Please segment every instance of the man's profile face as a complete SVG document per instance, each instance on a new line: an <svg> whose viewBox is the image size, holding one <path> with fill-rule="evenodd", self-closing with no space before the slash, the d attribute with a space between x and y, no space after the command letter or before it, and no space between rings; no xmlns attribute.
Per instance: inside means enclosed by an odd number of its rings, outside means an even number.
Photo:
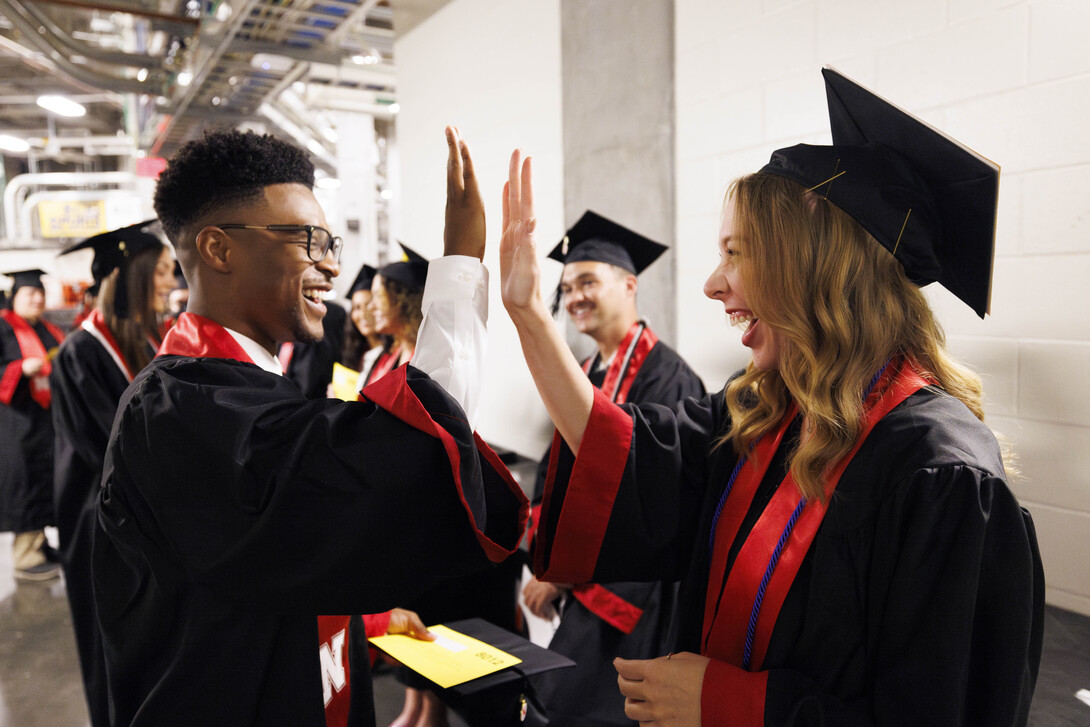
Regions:
<svg viewBox="0 0 1090 727"><path fill-rule="evenodd" d="M603 329L625 314L629 301L629 295L626 272L614 266L599 261L582 261L565 264L560 286L564 305L578 331L597 339Z"/></svg>
<svg viewBox="0 0 1090 727"><path fill-rule="evenodd" d="M340 272L330 253L317 264L308 258L306 233L260 230L226 229L232 239L233 273L239 277L233 282L238 304L255 331L273 342L295 341L302 342L320 341L323 336L322 319L327 311L322 296L332 288L331 280ZM257 204L236 209L232 216L238 219L223 220L220 224L273 225L315 225L329 229L323 210L311 191L304 184L273 184L264 188L264 200Z"/></svg>

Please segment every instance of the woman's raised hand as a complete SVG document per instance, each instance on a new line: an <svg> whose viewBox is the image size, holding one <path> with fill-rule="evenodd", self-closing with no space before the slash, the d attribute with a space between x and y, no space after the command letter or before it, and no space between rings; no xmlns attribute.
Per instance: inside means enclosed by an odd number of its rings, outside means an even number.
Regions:
<svg viewBox="0 0 1090 727"><path fill-rule="evenodd" d="M533 203L532 158L521 159L521 151L516 149L511 155L508 182L504 185L502 205L502 234L500 246L501 295L505 307L512 316L534 307L535 303L542 305L540 293L540 271L537 260L534 233L536 226Z"/></svg>

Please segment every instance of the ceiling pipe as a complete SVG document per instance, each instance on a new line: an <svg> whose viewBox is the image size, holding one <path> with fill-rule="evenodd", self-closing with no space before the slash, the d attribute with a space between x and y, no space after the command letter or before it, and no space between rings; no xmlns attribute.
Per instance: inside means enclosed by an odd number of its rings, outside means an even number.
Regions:
<svg viewBox="0 0 1090 727"><path fill-rule="evenodd" d="M41 35L36 27L23 16L23 9L17 0L0 0L0 5L8 8L10 12L6 14L14 26L26 35L29 40L40 48L57 65L57 71L79 82L122 93L133 93L152 94L165 92L165 82L157 89L153 83L121 78L88 70L73 63L65 56L63 50L55 48L49 38Z"/></svg>
<svg viewBox="0 0 1090 727"><path fill-rule="evenodd" d="M3 201L5 236L9 241L20 239L17 219L19 200L30 186L57 186L78 187L99 184L123 185L136 183L136 175L129 172L73 172L71 173L35 173L18 175L9 180L4 190Z"/></svg>
<svg viewBox="0 0 1090 727"><path fill-rule="evenodd" d="M109 51L75 41L44 12L35 6L21 3L20 0L10 0L13 4L20 8L43 27L47 30L46 38L55 49L70 56L80 55L104 64L134 68L144 68L157 63L159 59L146 55Z"/></svg>
<svg viewBox="0 0 1090 727"><path fill-rule="evenodd" d="M37 5L46 4L73 7L87 10L109 12L115 12L148 18L154 22L159 30L173 28L180 34L195 33L200 24L198 20L182 16L167 15L132 6L131 4L92 2L87 2L83 0L34 0Z"/></svg>
<svg viewBox="0 0 1090 727"><path fill-rule="evenodd" d="M231 45L232 41L239 32L261 0L247 0L233 17L216 48L206 57L199 70L193 74L192 82L184 90L181 99L171 111L167 122L159 132L150 152L156 154L168 138L177 120L181 118L195 98L212 70Z"/></svg>

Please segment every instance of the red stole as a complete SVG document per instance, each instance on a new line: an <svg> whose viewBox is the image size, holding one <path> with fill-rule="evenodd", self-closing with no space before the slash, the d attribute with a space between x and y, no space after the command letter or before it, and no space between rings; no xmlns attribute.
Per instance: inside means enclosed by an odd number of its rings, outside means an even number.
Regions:
<svg viewBox="0 0 1090 727"><path fill-rule="evenodd" d="M32 358L41 358L43 362L40 372L30 379L31 395L35 402L44 409L49 409L51 402L51 395L48 378L51 371L51 355L47 352L43 343L34 329L27 321L8 309L0 311L0 317L10 325L13 331L23 359ZM64 339L64 332L43 318L39 320L58 343ZM5 385L4 390L7 395L2 398L6 401L10 401L10 397L14 392L18 381L15 377L8 393ZM18 366L18 376L21 376L21 362L13 362L12 366ZM4 381L15 376L5 372Z"/></svg>
<svg viewBox="0 0 1090 727"><path fill-rule="evenodd" d="M658 341L657 337L642 320L633 324L620 344L607 371L601 389L615 404L625 403L633 382L648 355ZM599 584L585 583L573 586L572 595L590 611L627 635L632 632L643 614L642 610ZM592 365L597 356L593 356L583 364L584 372L589 374Z"/></svg>
<svg viewBox="0 0 1090 727"><path fill-rule="evenodd" d="M400 345L398 348L380 353L367 373L361 387L362 388L381 379L396 367L401 354ZM361 392L356 399L363 402L365 399Z"/></svg>
<svg viewBox="0 0 1090 727"><path fill-rule="evenodd" d="M113 333L107 325L101 311L95 307L79 326L92 334L106 349L108 353L118 366L129 382L133 381L134 373L122 353Z"/></svg>
<svg viewBox="0 0 1090 727"><path fill-rule="evenodd" d="M347 724L351 705L351 665L349 657L350 637L350 616L331 616L318 616L319 638L319 656L322 678L326 725L330 727L342 727Z"/></svg>
<svg viewBox="0 0 1090 727"><path fill-rule="evenodd" d="M281 344L278 351L277 356L283 371L287 373L294 351L294 343L289 341Z"/></svg>
<svg viewBox="0 0 1090 727"><path fill-rule="evenodd" d="M657 336L647 326L644 321L637 321L630 328L617 350L620 356L615 353L600 389L615 403L625 403L633 382L640 368L653 348L658 342ZM583 370L589 375L593 362L599 357L593 356L584 363Z"/></svg>
<svg viewBox="0 0 1090 727"><path fill-rule="evenodd" d="M248 363L254 363L241 346L222 325L202 316L188 312L180 315L179 319L166 335L159 350L158 355L174 355L190 357L206 357L230 359Z"/></svg>
<svg viewBox="0 0 1090 727"><path fill-rule="evenodd" d="M880 378L867 400L862 431L851 451L829 471L826 480L826 502L804 500L790 472L780 485L739 551L729 575L725 572L728 555L755 494L788 427L798 414L794 403L776 430L768 433L757 443L752 454L741 467L717 525L708 579L703 630L702 654L754 671L760 670L781 607L821 523L842 474L877 422L912 394L928 384L909 363L902 362L895 372L887 370ZM717 586L726 580L721 597Z"/></svg>

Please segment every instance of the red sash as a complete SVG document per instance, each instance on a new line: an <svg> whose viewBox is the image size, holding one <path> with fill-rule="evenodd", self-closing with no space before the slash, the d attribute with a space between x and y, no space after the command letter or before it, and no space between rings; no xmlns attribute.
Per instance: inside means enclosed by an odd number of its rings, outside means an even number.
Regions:
<svg viewBox="0 0 1090 727"><path fill-rule="evenodd" d="M281 344L278 351L277 357L281 365L282 370L287 373L294 351L294 343L289 341Z"/></svg>
<svg viewBox="0 0 1090 727"><path fill-rule="evenodd" d="M400 346L392 351L383 351L375 360L371 368L367 373L362 385L364 387L381 379L396 367L397 363L400 358L401 350ZM365 399L362 394L358 394L357 400L364 401Z"/></svg>
<svg viewBox="0 0 1090 727"><path fill-rule="evenodd" d="M656 334L648 328L645 322L639 320L631 326L618 348L618 353L623 352L621 356L615 354L600 389L615 403L625 403L633 382L646 358L658 341ZM599 357L593 356L583 363L583 371L589 375L593 362Z"/></svg>
<svg viewBox="0 0 1090 727"><path fill-rule="evenodd" d="M166 335L157 355L174 355L192 357L207 357L231 359L242 362L254 363L242 347L227 331L224 327L212 320L196 314L186 312L180 315L177 322Z"/></svg>
<svg viewBox="0 0 1090 727"><path fill-rule="evenodd" d="M107 325L101 311L95 307L79 326L92 334L104 347L123 373L128 381L133 381L134 373L131 369L128 362L123 355L113 333Z"/></svg>
<svg viewBox="0 0 1090 727"><path fill-rule="evenodd" d="M880 378L867 402L862 431L851 451L829 471L826 481L826 502L804 500L790 472L783 481L739 551L729 575L725 573L728 555L755 494L788 427L797 415L797 408L792 406L777 429L765 435L741 467L717 526L708 580L704 620L702 653L752 671L760 671L778 614L827 510L828 504L844 471L877 422L912 394L928 384L909 363L901 363L895 373L887 370ZM727 582L720 597L718 586L725 578Z"/></svg>
<svg viewBox="0 0 1090 727"><path fill-rule="evenodd" d="M648 355L659 340L643 321L637 321L630 328L618 348L619 356L615 354L600 388L615 404L625 403L633 382ZM590 583L573 585L572 595L590 611L625 634L632 632L643 614L642 610L601 585ZM583 370L589 374L592 365L597 356L593 356L584 363Z"/></svg>
<svg viewBox="0 0 1090 727"><path fill-rule="evenodd" d="M31 397L44 409L49 409L51 402L51 395L48 378L51 371L51 355L47 352L43 343L34 329L27 321L10 310L0 310L0 315L12 328L23 359L32 358L41 358L43 362L40 372L30 379ZM64 332L44 319L39 320L59 344L64 339ZM3 397L6 403L10 398L16 388L12 384L10 393ZM21 377L21 363L13 362L18 364ZM5 375L5 381L10 377ZM17 379L13 382L17 385Z"/></svg>

